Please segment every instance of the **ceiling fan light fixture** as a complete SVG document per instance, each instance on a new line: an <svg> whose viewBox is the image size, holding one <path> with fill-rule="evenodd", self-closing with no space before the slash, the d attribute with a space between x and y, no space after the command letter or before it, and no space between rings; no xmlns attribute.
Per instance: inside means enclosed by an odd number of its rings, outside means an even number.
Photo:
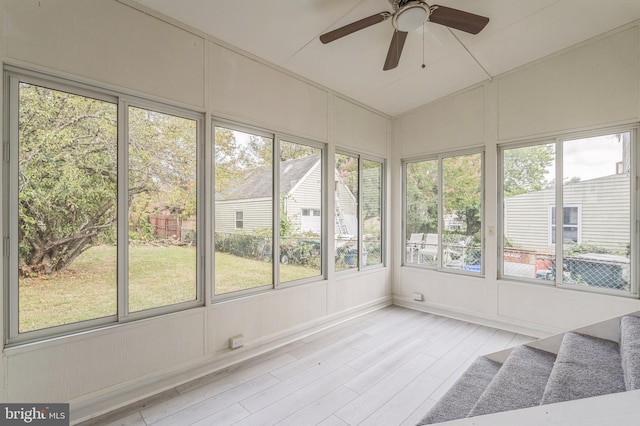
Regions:
<svg viewBox="0 0 640 426"><path fill-rule="evenodd" d="M425 3L419 2L414 2L416 3L406 5L406 6L398 11L393 17L392 22L395 29L404 32L409 32L419 27L428 19L430 12L428 7Z"/></svg>

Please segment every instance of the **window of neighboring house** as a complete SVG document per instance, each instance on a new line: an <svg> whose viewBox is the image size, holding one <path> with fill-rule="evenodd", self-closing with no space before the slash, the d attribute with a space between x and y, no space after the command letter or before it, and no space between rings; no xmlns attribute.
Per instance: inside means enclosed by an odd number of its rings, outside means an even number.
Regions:
<svg viewBox="0 0 640 426"><path fill-rule="evenodd" d="M276 135L257 130L242 130L232 125L215 125L215 162L214 166L215 186L215 234L214 238L215 254L214 295L221 295L249 291L260 288L272 288L279 285L322 276L322 221L321 214L323 206L323 148L312 143L285 140Z"/></svg>
<svg viewBox="0 0 640 426"><path fill-rule="evenodd" d="M562 237L563 242L575 243L576 244L580 243L580 207L576 205L574 206L567 206L563 206ZM550 225L549 234L549 238L552 244L556 244L556 217L555 206L549 206L549 221Z"/></svg>
<svg viewBox="0 0 640 426"><path fill-rule="evenodd" d="M429 159L404 162L404 224L405 232L404 265L408 265L462 272L482 274L483 156L482 151L458 154L442 154Z"/></svg>
<svg viewBox="0 0 640 426"><path fill-rule="evenodd" d="M631 239L634 234L635 214L632 204L635 178L634 148L638 131L634 126L610 131L594 132L584 135L569 135L538 142L511 144L500 147L502 226L500 276L601 292L636 293L634 257L635 247Z"/></svg>
<svg viewBox="0 0 640 426"><path fill-rule="evenodd" d="M235 229L239 230L243 229L243 211L236 211L235 214Z"/></svg>
<svg viewBox="0 0 640 426"><path fill-rule="evenodd" d="M171 113L161 112L165 107L144 101L145 107L133 107L133 100L120 94L74 86L68 83L13 69L7 72L9 111L8 127L10 151L6 192L12 200L4 206L9 250L8 342L13 343L28 341L125 320L201 305L201 292L196 271L197 154L202 115L174 108ZM128 128L129 132L118 142L118 128ZM181 228L172 227L177 220Z"/></svg>
<svg viewBox="0 0 640 426"><path fill-rule="evenodd" d="M384 164L382 160L374 159L359 155L337 152L335 156L335 177L334 188L335 210L335 251L334 255L336 271L355 270L364 267L383 264L383 193Z"/></svg>

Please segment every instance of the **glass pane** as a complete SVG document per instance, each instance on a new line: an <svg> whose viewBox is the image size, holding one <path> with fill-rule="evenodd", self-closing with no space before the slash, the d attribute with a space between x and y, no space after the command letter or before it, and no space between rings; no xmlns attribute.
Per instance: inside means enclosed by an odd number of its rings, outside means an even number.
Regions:
<svg viewBox="0 0 640 426"><path fill-rule="evenodd" d="M272 165L273 151L273 139L220 127L215 127L215 233L214 237L215 251L215 294L221 294L268 285L272 285L273 231L273 169Z"/></svg>
<svg viewBox="0 0 640 426"><path fill-rule="evenodd" d="M369 160L363 160L362 171L362 184L363 206L362 210L363 232L363 246L362 261L364 266L382 264L382 163Z"/></svg>
<svg viewBox="0 0 640 426"><path fill-rule="evenodd" d="M113 315L117 314L117 264L115 227L117 204L117 106L111 103L37 86L22 83L19 87L19 207L19 307L19 332L23 332Z"/></svg>
<svg viewBox="0 0 640 426"><path fill-rule="evenodd" d="M482 186L482 154L477 154L466 155L446 158L442 159L443 181L443 227L442 268L460 269L477 273L481 273L482 240L481 236Z"/></svg>
<svg viewBox="0 0 640 426"><path fill-rule="evenodd" d="M437 160L406 163L406 197L405 216L406 229L405 242L405 264L418 264L424 266L435 267L439 250L438 241L438 191L439 181Z"/></svg>
<svg viewBox="0 0 640 426"><path fill-rule="evenodd" d="M566 205L563 209L563 222L565 226L568 225L578 225L578 207L566 207Z"/></svg>
<svg viewBox="0 0 640 426"><path fill-rule="evenodd" d="M504 173L502 177L504 189L503 232L503 270L505 276L509 276L543 280L554 280L555 257L553 243L555 224L555 145L550 143L504 150L503 163Z"/></svg>
<svg viewBox="0 0 640 426"><path fill-rule="evenodd" d="M322 158L320 149L294 143L282 141L280 147L280 281L284 282L321 275L322 231L322 219L321 215L322 201Z"/></svg>
<svg viewBox="0 0 640 426"><path fill-rule="evenodd" d="M197 121L139 108L129 106L129 194L128 300L130 312L138 311L193 300L197 298L196 263L196 191Z"/></svg>
<svg viewBox="0 0 640 426"><path fill-rule="evenodd" d="M335 226L335 270L339 271L358 267L358 232L359 228L358 219L358 158L336 153L335 158Z"/></svg>
<svg viewBox="0 0 640 426"><path fill-rule="evenodd" d="M630 143L631 133L622 133L567 141L563 142L563 245L564 267L563 282L572 284L620 290L630 291L630 238L631 206Z"/></svg>

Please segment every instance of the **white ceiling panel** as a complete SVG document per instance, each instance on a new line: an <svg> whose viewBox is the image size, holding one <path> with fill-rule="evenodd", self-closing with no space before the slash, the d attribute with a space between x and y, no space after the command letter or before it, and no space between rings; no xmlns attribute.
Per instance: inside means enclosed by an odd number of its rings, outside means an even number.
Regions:
<svg viewBox="0 0 640 426"><path fill-rule="evenodd" d="M640 16L640 1L615 1L620 4L610 12L603 13L603 3L580 0L563 0L541 10L516 23L485 37L470 41L468 47L491 75L497 75L571 46L628 23L630 16Z"/></svg>
<svg viewBox="0 0 640 426"><path fill-rule="evenodd" d="M318 35L380 12L393 10L389 0L251 0L233 1L211 0L135 0L140 4L283 68L291 71L389 115L394 116L487 79L484 69L493 77L628 23L640 19L640 0L611 0L606 2L593 0L440 0L437 4L489 17L489 23L477 36L428 22L408 35L398 67L388 71L382 70L393 32L391 20L384 21L325 45L319 42ZM420 68L424 60L426 69Z"/></svg>
<svg viewBox="0 0 640 426"><path fill-rule="evenodd" d="M461 48L457 54L452 54L424 69L418 69L405 78L399 79L364 98L363 102L368 105L379 110L385 109L392 117L425 104L424 100L425 96L434 100L463 89L487 79L483 71ZM447 74L447 79L442 79L443 72Z"/></svg>

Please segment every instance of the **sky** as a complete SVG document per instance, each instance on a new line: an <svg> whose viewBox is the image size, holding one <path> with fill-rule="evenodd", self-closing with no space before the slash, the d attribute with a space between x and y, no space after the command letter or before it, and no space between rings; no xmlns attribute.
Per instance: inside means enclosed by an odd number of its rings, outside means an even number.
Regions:
<svg viewBox="0 0 640 426"><path fill-rule="evenodd" d="M575 176L580 177L582 181L599 177L612 175L616 173L616 163L623 161L623 143L619 141L617 136L610 136L596 137L564 142L564 162L563 173L565 177L570 178Z"/></svg>
<svg viewBox="0 0 640 426"><path fill-rule="evenodd" d="M623 143L619 141L618 135L610 135L606 136L602 136L565 141L564 144L563 161L564 159L563 173L565 180L575 177L579 177L583 181L605 176L609 176L616 173L616 163L622 161L623 157ZM545 177L549 181L553 181L555 174L555 170L549 170Z"/></svg>

